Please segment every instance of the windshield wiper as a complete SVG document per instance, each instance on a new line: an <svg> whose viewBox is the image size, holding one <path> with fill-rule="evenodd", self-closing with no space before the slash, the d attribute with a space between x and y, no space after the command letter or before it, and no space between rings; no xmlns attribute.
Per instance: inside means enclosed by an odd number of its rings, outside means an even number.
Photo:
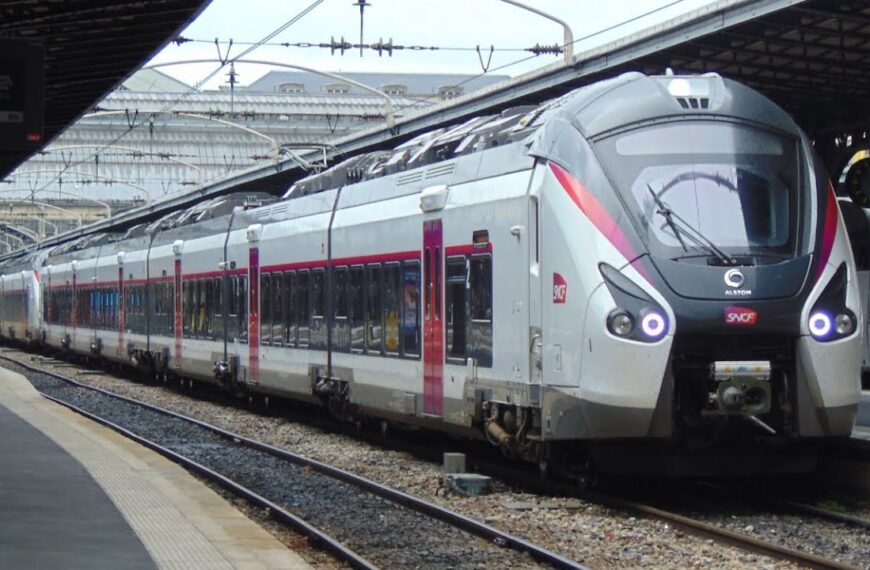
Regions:
<svg viewBox="0 0 870 570"><path fill-rule="evenodd" d="M673 219L674 213L664 203L651 187L649 183L647 183L647 187L657 207L657 212L663 216L682 247L684 251L689 251L682 237L682 232L678 229L676 224Z"/></svg>
<svg viewBox="0 0 870 570"><path fill-rule="evenodd" d="M647 188L653 197L658 208L658 212L663 216L668 224L671 228L684 250L687 251L686 245L681 235L684 231L687 237L698 246L715 256L723 265L730 266L739 264L736 259L726 254L714 244L715 243L669 208L665 202L656 194L648 183ZM678 231L678 222L682 230Z"/></svg>

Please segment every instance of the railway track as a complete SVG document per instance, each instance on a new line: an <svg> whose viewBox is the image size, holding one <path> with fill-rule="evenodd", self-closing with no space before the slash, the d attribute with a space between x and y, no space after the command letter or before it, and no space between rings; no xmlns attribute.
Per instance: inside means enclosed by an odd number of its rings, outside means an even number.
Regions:
<svg viewBox="0 0 870 570"><path fill-rule="evenodd" d="M476 568L485 563L508 567L527 566L534 560L548 567L580 569L584 566L527 541L455 512L342 470L245 437L196 419L78 382L70 378L32 366L1 354L0 359L19 367L44 396L117 431L195 472L235 494L267 510L273 518L292 527L314 543L355 568L416 568L422 563L435 567ZM160 429L154 429L158 418Z"/></svg>
<svg viewBox="0 0 870 570"><path fill-rule="evenodd" d="M661 520L690 534L701 536L748 551L795 563L803 566L819 568L855 568L850 565L815 554L786 547L669 510L618 496L580 490L576 486L559 481L543 480L534 472L497 462L476 460L472 462L482 472L520 483L526 489L546 495L558 495L571 496L614 509ZM275 456L293 456L292 461L316 470L322 465L274 447L259 443L202 422L181 416L173 412L161 409L158 413L174 418L182 418L223 437L237 440L238 444L247 446ZM870 524L867 520L818 509L810 505L791 503L789 507L815 516L836 519L841 522L865 528ZM45 374L69 384L97 391L106 396L116 397L140 405L141 403L94 388L84 386L73 380L49 371L31 366L6 355L0 355L0 358L21 366L33 373ZM465 529L496 544L527 551L521 539L500 537L496 529L483 525L482 533L475 533L474 528ZM556 560L547 560L546 555L533 555L537 559L558 567L580 567L576 564L556 555ZM289 512L285 514L266 503L251 497L245 497L255 503L270 508L275 517L294 525ZM336 469L340 480L353 484L359 479L363 485L382 486ZM401 503L406 500L415 500L403 493L387 489L382 496ZM329 544L330 539L342 546L340 542L330 538L314 539L343 559L344 554ZM446 511L440 507L423 501L427 506L422 508ZM456 521L470 520L453 512L448 518L456 517ZM310 533L302 526L300 532ZM458 522L459 526L468 523ZM474 525L481 524L471 520Z"/></svg>

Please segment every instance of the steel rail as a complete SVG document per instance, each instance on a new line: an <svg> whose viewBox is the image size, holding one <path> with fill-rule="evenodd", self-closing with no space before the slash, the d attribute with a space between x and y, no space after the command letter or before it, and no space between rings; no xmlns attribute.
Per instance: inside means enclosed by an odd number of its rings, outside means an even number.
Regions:
<svg viewBox="0 0 870 570"><path fill-rule="evenodd" d="M806 512L817 516L835 521L858 526L865 528L870 529L870 519L866 519L861 517L838 512L808 504L786 500L775 500L776 503L794 510Z"/></svg>
<svg viewBox="0 0 870 570"><path fill-rule="evenodd" d="M810 568L848 570L856 570L856 567L806 552L763 541L753 537L647 504L617 496L594 491L580 489L574 485L559 480L542 480L539 476L528 471L486 461L475 461L477 468L484 472L510 478L529 489L552 495L554 493L577 498L612 509L632 512L648 517L664 521L692 535L708 538L748 551L791 562Z"/></svg>
<svg viewBox="0 0 870 570"><path fill-rule="evenodd" d="M503 547L528 554L537 560L559 568L576 570L587 568L582 565L528 541L456 512L327 464L254 440L200 420L100 388L87 385L57 373L34 367L0 353L0 359L6 360L33 372L44 374L58 379L77 387L94 391L198 426L234 442L296 464L308 467L317 472L352 485L435 519L439 520ZM148 446L162 453L164 448L151 442ZM178 457L175 452L165 450L173 458ZM122 428L118 430L125 435L132 433ZM199 468L209 471L207 467L199 466ZM97 420L107 425L111 423Z"/></svg>

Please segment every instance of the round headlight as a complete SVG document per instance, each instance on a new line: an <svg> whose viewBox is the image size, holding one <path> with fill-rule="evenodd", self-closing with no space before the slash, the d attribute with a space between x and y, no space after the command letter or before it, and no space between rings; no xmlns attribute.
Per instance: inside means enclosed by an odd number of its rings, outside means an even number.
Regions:
<svg viewBox="0 0 870 570"><path fill-rule="evenodd" d="M641 328L644 334L652 339L656 339L662 336L666 330L666 319L659 311L651 311L644 315L641 321Z"/></svg>
<svg viewBox="0 0 870 570"><path fill-rule="evenodd" d="M833 326L831 318L827 313L821 311L817 311L810 316L809 321L809 330L813 337L818 338L823 338L828 336L831 332Z"/></svg>
<svg viewBox="0 0 870 570"><path fill-rule="evenodd" d="M634 322L630 314L622 310L617 310L610 314L608 321L608 327L611 333L615 335L625 337L631 334L634 327Z"/></svg>
<svg viewBox="0 0 870 570"><path fill-rule="evenodd" d="M846 313L841 313L835 316L835 329L838 335L849 335L854 331L855 325L853 317Z"/></svg>

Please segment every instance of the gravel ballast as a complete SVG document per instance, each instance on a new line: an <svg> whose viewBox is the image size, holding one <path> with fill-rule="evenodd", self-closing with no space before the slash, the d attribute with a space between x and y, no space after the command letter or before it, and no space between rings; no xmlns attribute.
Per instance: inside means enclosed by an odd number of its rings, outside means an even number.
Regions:
<svg viewBox="0 0 870 570"><path fill-rule="evenodd" d="M790 564L683 533L660 521L640 517L571 498L538 496L517 492L497 480L492 494L479 497L464 497L447 492L439 465L415 458L406 453L378 448L350 437L331 433L285 418L259 415L237 407L197 399L164 387L147 385L107 375L79 373L63 367L59 372L75 377L78 381L138 399L200 419L246 436L341 468L478 519L548 548L566 557L596 568L636 567L640 566L665 568L706 567L740 568L744 567L783 568ZM854 529L836 527L823 530L844 536L835 542L841 551L837 558L864 567L868 566L865 550L868 539ZM781 533L783 544L812 551L826 556L835 554L806 547L814 539L806 535L816 523L805 521L803 532L790 541L788 532ZM534 562L527 559L516 564L526 568ZM51 363L37 361L38 365L51 369ZM27 356L20 353L12 356L23 359ZM208 457L208 449L199 452Z"/></svg>

